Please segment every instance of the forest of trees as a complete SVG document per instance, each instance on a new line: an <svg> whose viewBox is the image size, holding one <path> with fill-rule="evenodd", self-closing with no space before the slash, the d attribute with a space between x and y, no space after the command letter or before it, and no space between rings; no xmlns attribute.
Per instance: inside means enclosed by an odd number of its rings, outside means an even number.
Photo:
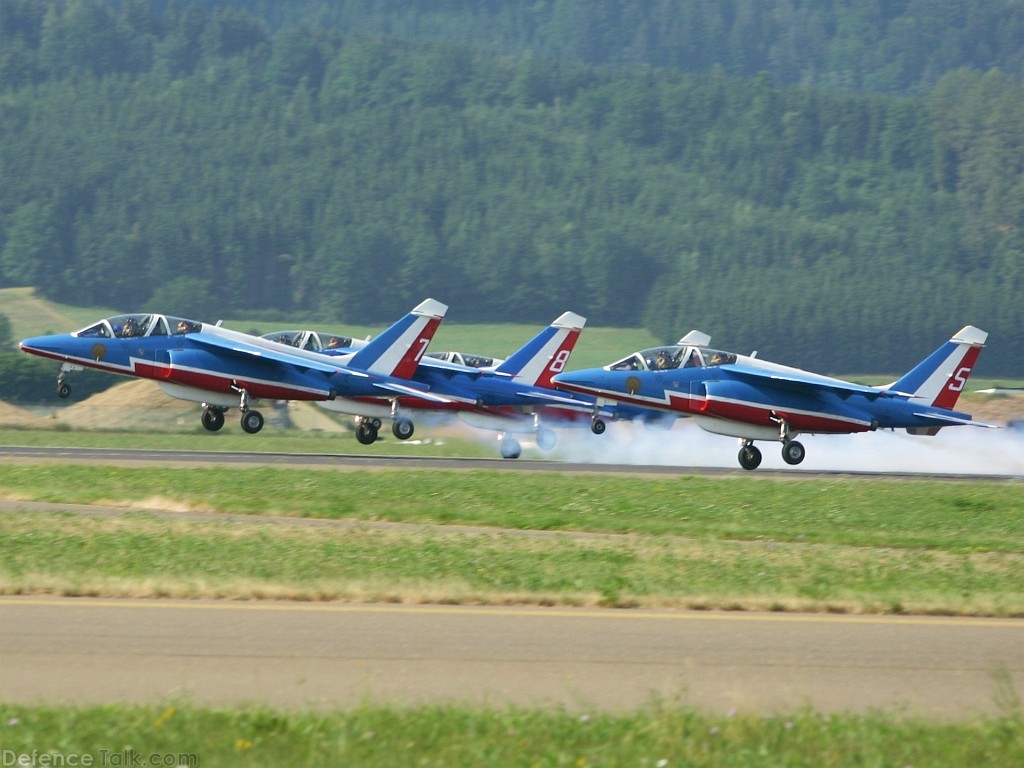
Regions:
<svg viewBox="0 0 1024 768"><path fill-rule="evenodd" d="M230 314L296 313L359 325L392 320L428 294L451 305L450 320L545 323L568 308L586 315L592 325L645 325L668 341L698 326L720 343L832 372L901 370L968 322L989 330L995 354L982 359L993 375L1024 375L1021 297L1024 280L1024 89L1021 74L1023 4L1017 0L844 2L655 0L651 2L319 0L181 3L174 0L3 0L0 14L0 286L31 285L58 301L130 310L150 309L208 319ZM801 41L813 26L830 42ZM580 6L603 9L584 21Z"/></svg>

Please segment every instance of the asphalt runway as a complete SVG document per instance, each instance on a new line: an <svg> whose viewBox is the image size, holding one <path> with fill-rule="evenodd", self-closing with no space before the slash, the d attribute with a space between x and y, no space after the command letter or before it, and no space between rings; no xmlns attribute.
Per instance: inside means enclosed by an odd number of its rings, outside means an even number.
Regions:
<svg viewBox="0 0 1024 768"><path fill-rule="evenodd" d="M0 460L28 462L55 461L142 466L158 463L167 466L209 466L213 465L280 466L329 469L436 469L641 475L767 477L811 478L822 477L930 479L948 481L1018 482L1022 476L992 474L779 469L761 468L754 472L733 468L641 464L585 463L551 460L449 457L387 456L360 454L312 454L260 452L50 447L0 446Z"/></svg>
<svg viewBox="0 0 1024 768"><path fill-rule="evenodd" d="M213 706L255 702L276 707L344 707L370 702L409 705L444 702L492 705L564 706L571 711L616 711L646 706L656 698L713 712L787 713L808 706L825 713L882 709L935 718L960 718L999 713L1011 690L1024 691L1024 622L1010 620L568 609L8 597L0 598L0 700L8 703L63 702L164 702L178 698Z"/></svg>

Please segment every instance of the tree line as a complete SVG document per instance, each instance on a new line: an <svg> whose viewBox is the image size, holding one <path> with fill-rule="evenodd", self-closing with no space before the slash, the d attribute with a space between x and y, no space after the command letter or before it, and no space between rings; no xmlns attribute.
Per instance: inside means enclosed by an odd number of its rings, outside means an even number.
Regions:
<svg viewBox="0 0 1024 768"><path fill-rule="evenodd" d="M700 75L653 67L595 66L567 59L501 55L459 43L387 38L312 23L275 26L278 3L182 4L152 0L42 2L8 0L0 15L0 286L36 285L44 295L67 303L160 311L206 319L232 314L295 313L360 324L387 322L429 294L452 305L451 320L545 322L571 308L598 325L644 325L669 341L698 326L723 346L752 347L790 363L837 371L900 371L967 322L986 328L1000 353L981 358L992 374L1022 375L1021 291L1024 286L1024 141L1024 89L1019 78L999 70L952 69L925 94L893 95L778 84L770 73L734 78L721 67ZM416 8L468 8L474 4L423 2ZM508 14L513 4L494 2L477 5Z"/></svg>

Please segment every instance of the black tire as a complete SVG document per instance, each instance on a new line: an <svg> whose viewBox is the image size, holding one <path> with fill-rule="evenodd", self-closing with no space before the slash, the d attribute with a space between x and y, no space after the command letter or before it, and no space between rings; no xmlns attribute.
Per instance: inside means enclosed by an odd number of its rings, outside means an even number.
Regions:
<svg viewBox="0 0 1024 768"><path fill-rule="evenodd" d="M201 415L201 423L206 430L213 432L219 431L223 426L225 422L224 412L219 410L211 409L204 409Z"/></svg>
<svg viewBox="0 0 1024 768"><path fill-rule="evenodd" d="M784 443L782 450L782 458L787 464L794 465L798 465L804 460L806 453L804 446L795 440Z"/></svg>
<svg viewBox="0 0 1024 768"><path fill-rule="evenodd" d="M605 422L601 419L594 419L591 426L592 432L596 435L602 435L606 430L607 426Z"/></svg>
<svg viewBox="0 0 1024 768"><path fill-rule="evenodd" d="M392 427L392 431L395 437L400 440L407 440L414 434L414 425L411 420L404 418L396 418L393 423Z"/></svg>
<svg viewBox="0 0 1024 768"><path fill-rule="evenodd" d="M538 447L544 451L551 451L557 444L557 436L553 430L546 428L539 428L536 434L536 442Z"/></svg>
<svg viewBox="0 0 1024 768"><path fill-rule="evenodd" d="M364 445L371 445L378 439L378 430L373 426L372 422L361 422L356 429L356 437L358 442Z"/></svg>
<svg viewBox="0 0 1024 768"><path fill-rule="evenodd" d="M241 416L241 425L243 430L250 434L256 434L264 427L264 418L260 412L253 410L248 410Z"/></svg>
<svg viewBox="0 0 1024 768"><path fill-rule="evenodd" d="M505 437L501 443L500 450L502 458L509 459L516 459L520 457L521 453L521 445L515 438L509 437Z"/></svg>
<svg viewBox="0 0 1024 768"><path fill-rule="evenodd" d="M71 392L71 388L67 383L62 383L58 385L57 390L58 397L62 399L66 399L70 396Z"/></svg>
<svg viewBox="0 0 1024 768"><path fill-rule="evenodd" d="M738 457L740 466L746 470L755 470L761 464L762 458L761 451L753 445L745 445L740 449Z"/></svg>

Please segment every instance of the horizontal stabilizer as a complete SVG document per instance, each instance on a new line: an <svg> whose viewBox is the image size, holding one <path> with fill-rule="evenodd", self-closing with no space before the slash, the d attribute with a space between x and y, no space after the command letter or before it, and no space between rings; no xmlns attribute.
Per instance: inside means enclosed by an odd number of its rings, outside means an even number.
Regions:
<svg viewBox="0 0 1024 768"><path fill-rule="evenodd" d="M932 421L941 422L953 426L965 425L993 429L1001 428L999 426L975 421L969 418L963 418L950 415L924 412L918 412L913 414L915 416L928 419Z"/></svg>

